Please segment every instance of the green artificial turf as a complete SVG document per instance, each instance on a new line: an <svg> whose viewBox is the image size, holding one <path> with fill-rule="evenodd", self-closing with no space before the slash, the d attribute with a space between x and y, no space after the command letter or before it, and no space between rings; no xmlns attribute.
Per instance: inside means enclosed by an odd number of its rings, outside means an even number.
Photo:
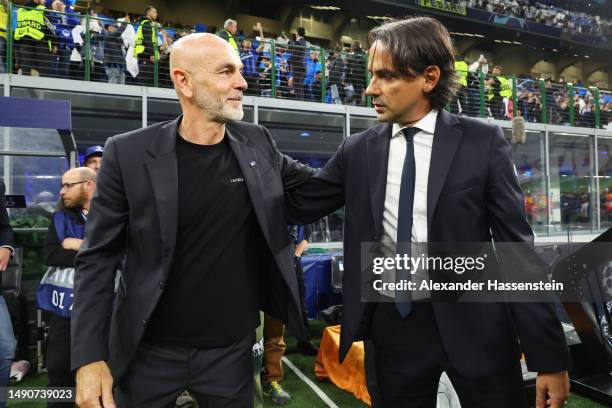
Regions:
<svg viewBox="0 0 612 408"><path fill-rule="evenodd" d="M315 357L292 352L296 345L296 339L289 334L285 338L288 352L286 356L299 370L311 380L340 408L364 408L368 406L356 399L353 395L338 388L330 382L317 380L314 374L314 367ZM308 385L303 382L290 368L285 365L285 378L282 385L293 398L288 408L327 408L327 406ZM605 408L605 406L574 394L572 394L565 408ZM33 370L23 381L17 384L10 384L14 387L39 387L47 384L47 375L36 375ZM312 321L310 326L311 336L317 345L326 323L322 321ZM46 408L45 403L9 403L8 407L29 408ZM276 406L273 402L265 397L264 404L265 408Z"/></svg>

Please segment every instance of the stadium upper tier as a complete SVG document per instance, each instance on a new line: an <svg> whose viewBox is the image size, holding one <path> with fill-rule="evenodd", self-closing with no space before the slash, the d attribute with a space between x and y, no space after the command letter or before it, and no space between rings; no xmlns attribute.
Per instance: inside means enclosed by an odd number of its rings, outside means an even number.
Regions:
<svg viewBox="0 0 612 408"><path fill-rule="evenodd" d="M192 32L154 25L144 54L134 57L139 28L138 24L98 17L90 14L84 15L44 10L44 26L39 27L43 37L27 34L32 26L16 25L14 12L7 12L6 50L0 49L0 73L4 68L11 73L101 82L172 88L169 76L169 59L173 42ZM370 78L367 69L367 51L355 46L349 51L339 49L329 50L313 45L307 47L299 46L282 37L274 39L239 39L236 45L244 66L243 74L248 84L245 94L263 97L292 99L323 103L371 106L371 101L364 93ZM529 122L612 129L612 92L578 84L563 83L508 73L492 76L491 71L466 69L471 60L458 66L462 86L456 99L446 108L452 112L469 116L510 120L519 114ZM20 13L37 11L33 9L19 7Z"/></svg>

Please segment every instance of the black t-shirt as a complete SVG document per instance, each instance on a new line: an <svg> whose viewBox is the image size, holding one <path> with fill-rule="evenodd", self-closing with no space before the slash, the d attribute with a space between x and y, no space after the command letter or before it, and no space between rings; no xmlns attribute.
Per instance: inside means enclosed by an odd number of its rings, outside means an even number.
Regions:
<svg viewBox="0 0 612 408"><path fill-rule="evenodd" d="M260 266L261 245L264 241L241 170L226 138L216 145L199 145L188 142L178 134L176 148L178 168L178 221L177 238L172 268L161 299L153 315L145 337L146 341L157 344L186 347L215 347L228 345L253 332L259 324Z"/></svg>

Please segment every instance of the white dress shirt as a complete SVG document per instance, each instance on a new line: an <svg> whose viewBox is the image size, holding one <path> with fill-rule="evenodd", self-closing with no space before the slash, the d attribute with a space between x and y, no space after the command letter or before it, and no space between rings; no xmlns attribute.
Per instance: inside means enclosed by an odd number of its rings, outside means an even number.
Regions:
<svg viewBox="0 0 612 408"><path fill-rule="evenodd" d="M412 243L427 243L428 236L427 207L427 193L429 169L433 142L438 111L434 109L413 126L421 130L415 134L413 139L416 171L413 209ZM385 256L394 256L396 249L394 245L397 241L397 229L401 179L403 166L406 154L406 139L401 131L405 128L397 124L393 124L389 151L387 179L383 217L383 233L382 242L386 252ZM390 271L382 276L386 282L395 282L395 271ZM424 277L425 271L417 271L412 277L415 283ZM424 247L419 248L418 254L414 253L414 244L412 256L427 255ZM427 293L421 293L417 298L429 297ZM385 295L394 295L385 291Z"/></svg>

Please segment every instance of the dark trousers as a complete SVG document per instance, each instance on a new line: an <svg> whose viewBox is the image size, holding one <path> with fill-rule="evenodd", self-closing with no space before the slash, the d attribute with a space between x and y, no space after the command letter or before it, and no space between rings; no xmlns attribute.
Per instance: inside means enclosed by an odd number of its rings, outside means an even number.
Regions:
<svg viewBox="0 0 612 408"><path fill-rule="evenodd" d="M520 363L517 359L515 366L506 369L494 367L492 372L477 378L467 377L461 367L452 367L449 362L438 331L436 320L431 303L417 303L413 304L413 311L405 320L400 317L393 303L382 303L377 306L372 322L371 335L375 350L375 371L381 406L385 408L436 408L438 385L441 373L446 371L459 397L462 406L472 408L490 407L505 408L523 408L527 407L522 381ZM478 360L473 364L481 364Z"/></svg>
<svg viewBox="0 0 612 408"><path fill-rule="evenodd" d="M71 340L70 327L71 319L52 314L50 322L46 348L46 365L48 372L48 387L75 387L75 378L70 368L70 354ZM74 403L49 402L46 407L53 408L74 407Z"/></svg>
<svg viewBox="0 0 612 408"><path fill-rule="evenodd" d="M305 280L304 273L301 261L301 258L294 258L294 266L297 278L298 283L298 287L301 305L302 305L302 318L306 328L310 327L309 326L308 313L305 298Z"/></svg>
<svg viewBox="0 0 612 408"><path fill-rule="evenodd" d="M145 343L141 344L124 377L115 387L114 396L118 408L173 408L177 397L186 389L197 401L200 408L252 408L254 403L253 362L252 348L255 341L254 333L226 347L203 349L152 345Z"/></svg>

